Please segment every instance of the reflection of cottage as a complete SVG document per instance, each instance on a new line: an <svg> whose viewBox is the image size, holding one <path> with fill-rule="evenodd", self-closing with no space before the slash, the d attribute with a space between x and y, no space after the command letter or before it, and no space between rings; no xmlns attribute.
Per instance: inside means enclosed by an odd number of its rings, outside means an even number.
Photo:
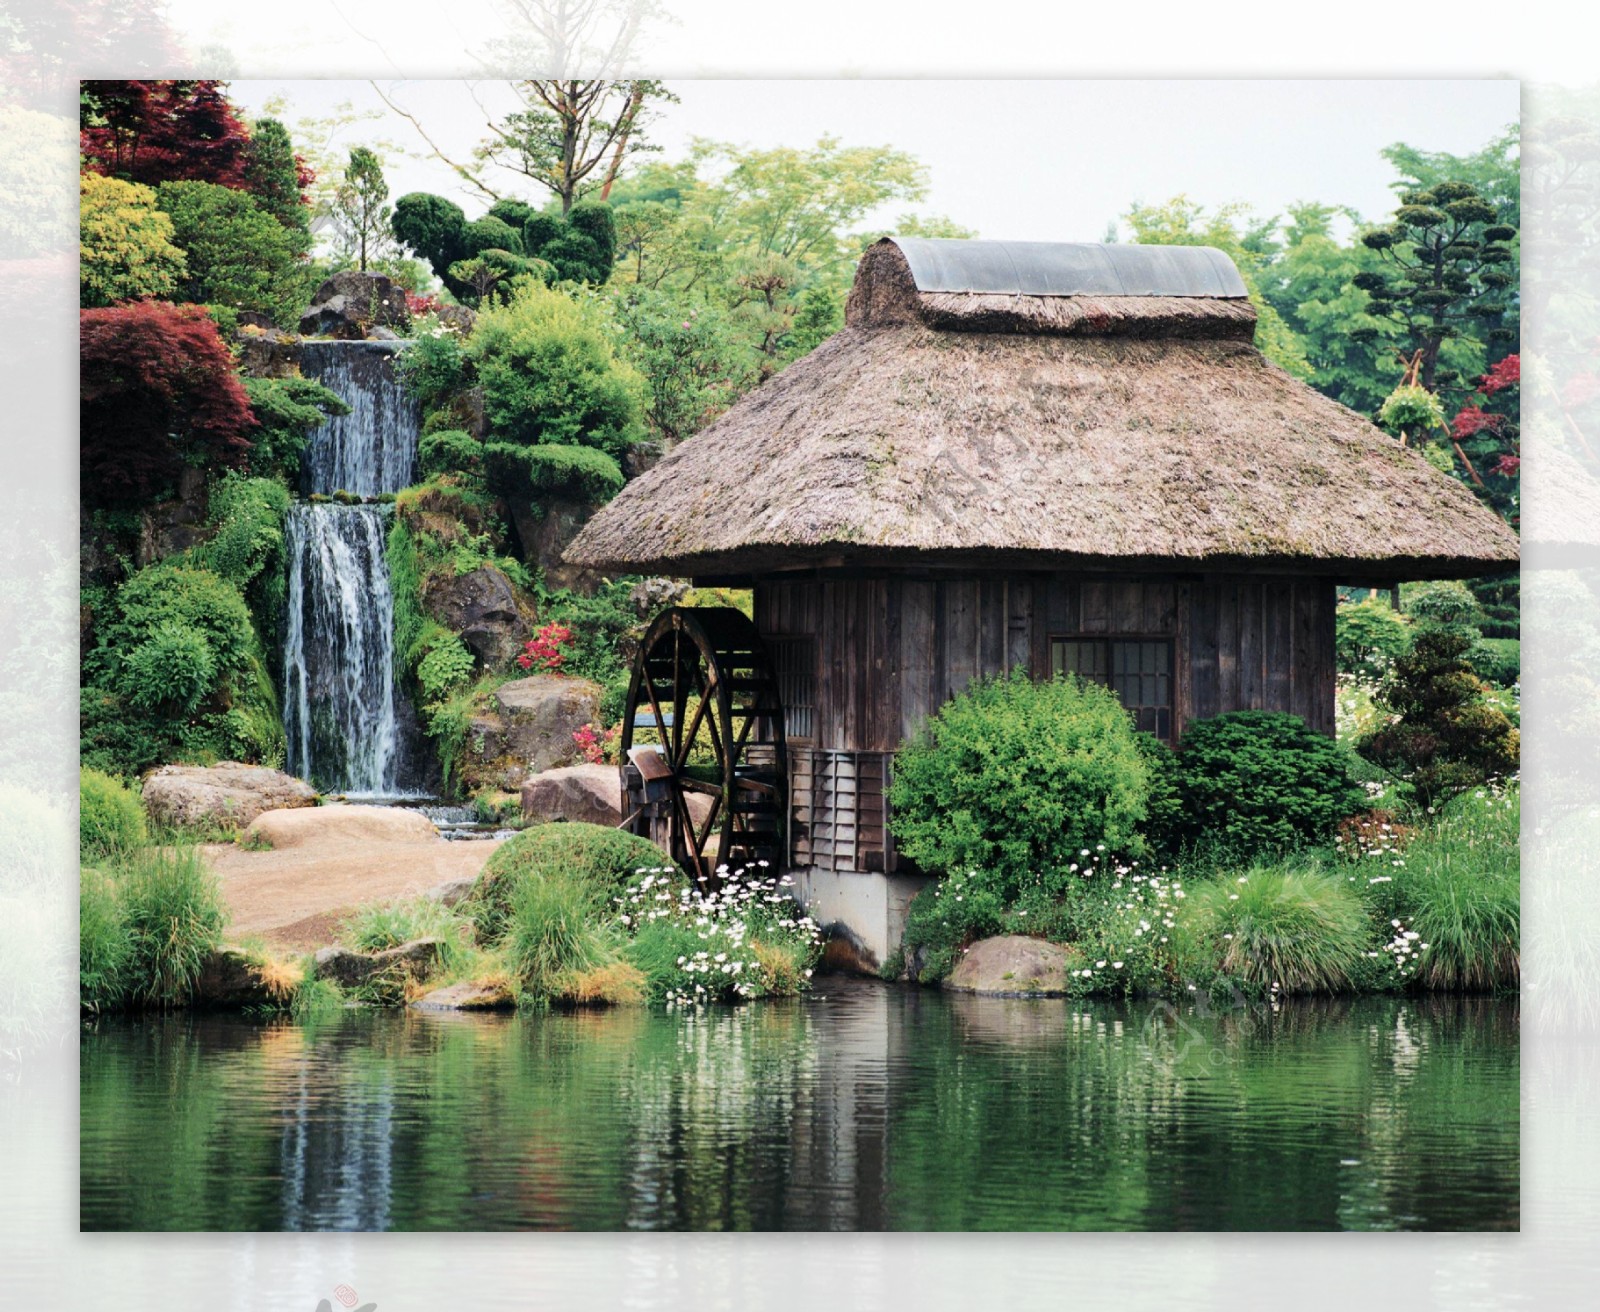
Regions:
<svg viewBox="0 0 1600 1312"><path fill-rule="evenodd" d="M682 844L736 861L778 842L823 916L840 915L876 954L891 946L906 889L884 821L889 754L972 676L1023 668L1038 678L1069 670L1111 685L1143 728L1173 740L1190 720L1244 707L1291 711L1326 733L1333 730L1335 585L1499 572L1516 565L1516 537L1467 490L1355 414L1271 365L1252 344L1256 317L1232 262L1211 248L887 239L874 244L859 265L844 330L750 395L632 484L588 524L566 555L580 564L753 588L758 643L725 611L697 639L728 667L710 683L689 678L685 621L664 618L638 704L666 738L698 731L696 687L729 686L731 743L666 756L699 809ZM786 770L757 744L777 745L775 702L787 730ZM786 818L781 839L762 838L764 808Z"/></svg>

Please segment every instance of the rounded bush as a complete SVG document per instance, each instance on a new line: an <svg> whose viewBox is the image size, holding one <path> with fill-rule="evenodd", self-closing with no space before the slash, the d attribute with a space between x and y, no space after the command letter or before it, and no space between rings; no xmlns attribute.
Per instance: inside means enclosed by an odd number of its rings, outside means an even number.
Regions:
<svg viewBox="0 0 1600 1312"><path fill-rule="evenodd" d="M1298 717L1281 712L1239 711L1196 722L1187 729L1177 754L1177 783L1184 809L1183 838L1192 843L1212 843L1241 856L1284 849L1328 839L1339 821L1363 807L1364 791L1351 779L1345 754L1334 741L1314 731Z"/></svg>
<svg viewBox="0 0 1600 1312"><path fill-rule="evenodd" d="M83 860L93 860L132 852L145 844L148 838L145 817L141 803L132 791L115 778L94 769L82 768L80 772L80 847Z"/></svg>
<svg viewBox="0 0 1600 1312"><path fill-rule="evenodd" d="M509 840L490 857L463 906L475 919L480 942L492 943L503 937L520 886L530 878L567 880L583 886L607 901L623 892L641 870L672 869L671 860L660 848L645 839L615 828L577 822L539 824Z"/></svg>
<svg viewBox="0 0 1600 1312"><path fill-rule="evenodd" d="M131 703L145 709L172 706L184 712L192 711L211 691L216 677L216 663L206 636L190 625L169 621L157 625L149 636L126 654L124 661L124 680Z"/></svg>
<svg viewBox="0 0 1600 1312"><path fill-rule="evenodd" d="M928 872L984 872L988 886L1007 904L1035 876L1057 879L1088 849L1104 843L1115 851L1134 851L1142 845L1137 831L1146 814L1149 770L1126 712L1110 690L1069 677L1036 683L1020 671L1010 677L977 681L943 707L896 755L891 799L893 832L901 851Z"/></svg>
<svg viewBox="0 0 1600 1312"><path fill-rule="evenodd" d="M467 432L456 430L445 430L429 433L421 437L418 448L419 471L425 476L473 470L478 467L484 452L483 444Z"/></svg>

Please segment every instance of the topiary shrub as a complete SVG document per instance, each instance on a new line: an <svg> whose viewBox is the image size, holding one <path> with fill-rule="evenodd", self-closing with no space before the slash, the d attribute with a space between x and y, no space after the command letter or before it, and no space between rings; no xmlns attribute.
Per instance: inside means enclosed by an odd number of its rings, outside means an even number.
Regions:
<svg viewBox="0 0 1600 1312"><path fill-rule="evenodd" d="M476 472L481 464L485 449L483 444L469 433L458 430L448 429L424 434L420 439L418 449L418 463L420 472L424 477L457 472Z"/></svg>
<svg viewBox="0 0 1600 1312"><path fill-rule="evenodd" d="M462 906L476 922L479 941L487 945L499 941L504 935L518 887L531 877L567 879L593 891L603 904L622 893L641 870L674 869L663 851L647 840L621 830L587 823L564 822L539 825L509 840L491 856Z"/></svg>
<svg viewBox="0 0 1600 1312"><path fill-rule="evenodd" d="M1484 687L1466 660L1472 639L1457 630L1431 629L1419 634L1410 652L1397 661L1378 698L1398 718L1356 742L1357 753L1409 783L1418 804L1426 807L1494 779L1508 777L1519 768L1520 734L1505 715L1484 702Z"/></svg>
<svg viewBox="0 0 1600 1312"><path fill-rule="evenodd" d="M91 861L129 853L144 845L148 839L145 816L139 799L120 781L95 769L80 768L80 853L82 860Z"/></svg>
<svg viewBox="0 0 1600 1312"><path fill-rule="evenodd" d="M901 851L928 872L981 871L1002 903L1012 902L1023 883L1041 877L1072 887L1067 872L1083 850L1103 843L1120 852L1141 847L1138 830L1147 813L1149 770L1126 712L1110 690L1069 677L1036 683L1020 670L1011 676L976 681L942 708L896 755L891 800L893 833Z"/></svg>
<svg viewBox="0 0 1600 1312"><path fill-rule="evenodd" d="M615 458L594 448L559 444L543 444L524 448L507 443L490 443L481 447L492 488L501 495L514 498L557 499L605 502L621 490L625 478Z"/></svg>
<svg viewBox="0 0 1600 1312"><path fill-rule="evenodd" d="M1364 807L1365 793L1351 778L1344 753L1333 740L1317 733L1296 716L1280 712L1238 711L1191 723L1177 751L1177 784L1183 806L1181 838L1190 845L1216 845L1242 858L1328 840L1339 821Z"/></svg>

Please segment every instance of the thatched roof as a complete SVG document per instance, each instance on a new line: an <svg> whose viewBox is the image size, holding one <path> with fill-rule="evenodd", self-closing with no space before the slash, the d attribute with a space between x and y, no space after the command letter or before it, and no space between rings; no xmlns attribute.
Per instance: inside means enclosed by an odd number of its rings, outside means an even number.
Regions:
<svg viewBox="0 0 1600 1312"><path fill-rule="evenodd" d="M1255 316L1239 285L1214 273L1220 252L1164 247L1168 263L1139 280L1128 248L1108 247L1103 273L1063 292L1085 247L1034 248L1045 271L1019 269L1009 283L981 270L970 249L989 244L883 240L868 250L857 273L843 330L756 390L630 485L591 520L564 554L574 564L634 572L741 577L800 566L1294 570L1365 579L1467 576L1515 566L1516 536L1466 489L1360 417L1269 363L1252 345ZM936 277L917 247L969 247L946 253Z"/></svg>

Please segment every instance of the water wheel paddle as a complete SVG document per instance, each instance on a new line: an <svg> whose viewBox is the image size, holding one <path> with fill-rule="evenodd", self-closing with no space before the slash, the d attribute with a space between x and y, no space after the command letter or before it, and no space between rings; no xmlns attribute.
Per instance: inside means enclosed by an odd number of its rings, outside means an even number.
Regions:
<svg viewBox="0 0 1600 1312"><path fill-rule="evenodd" d="M738 869L764 860L776 869L784 860L788 794L787 759L782 707L771 661L752 620L734 608L671 608L656 618L645 635L633 670L622 728L621 751L627 828L664 848L687 874L708 884L717 881L719 868Z"/></svg>

